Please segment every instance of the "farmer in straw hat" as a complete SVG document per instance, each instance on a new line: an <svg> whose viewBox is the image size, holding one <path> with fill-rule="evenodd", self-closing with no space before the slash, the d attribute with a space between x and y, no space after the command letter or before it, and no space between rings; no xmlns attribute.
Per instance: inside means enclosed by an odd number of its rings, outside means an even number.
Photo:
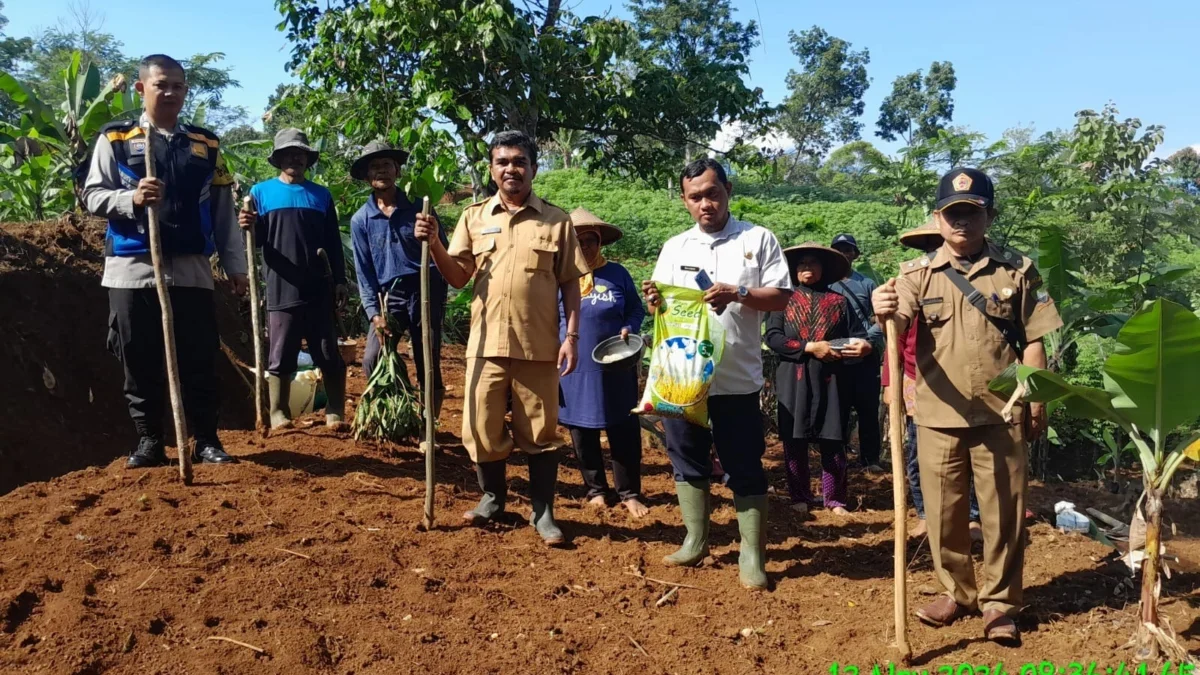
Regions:
<svg viewBox="0 0 1200 675"><path fill-rule="evenodd" d="M580 292L578 279L590 272L566 213L532 194L532 182L537 170L537 145L529 136L515 130L496 134L489 147L490 174L498 189L495 196L465 208L447 248L442 242L436 216L417 216L416 239L429 242L431 255L449 284L459 289L474 279L471 326L467 349L462 440L474 463L483 495L478 505L463 517L472 524L484 525L496 519L505 509L507 494L506 461L514 446L528 455L533 526L547 545L562 545L566 539L552 516L559 460L557 434L559 378L575 370L578 358ZM560 342L558 300L560 292L566 315L565 338ZM511 394L512 412L511 434L506 428L505 412Z"/></svg>
<svg viewBox="0 0 1200 675"><path fill-rule="evenodd" d="M298 129L286 128L277 132L269 162L281 171L278 177L252 187L253 210L241 210L238 221L243 228L256 227L256 241L262 248L266 274L269 348L268 383L271 425L274 430L291 426L290 388L302 340L306 340L314 363L320 369L327 393L326 426L344 431L345 366L338 350L334 311L344 307L348 298L342 245L336 209L328 189L307 179L306 172L319 160L319 153L310 146L306 135ZM326 261L319 256L318 249L325 249Z"/></svg>
<svg viewBox="0 0 1200 675"><path fill-rule="evenodd" d="M909 530L909 536L922 537L927 533L926 517L917 456L916 429L913 419L916 402L916 342L917 332L915 322L900 339L902 351L903 379L902 385L906 419L905 434L906 474L911 496L918 518L917 526ZM944 242L935 218L925 224L901 234L898 239L904 246L924 252L926 258L932 258ZM972 477L970 491L970 532L972 540L982 541L982 532L979 522L979 510ZM885 367L882 374L885 402L890 402L887 392L890 374Z"/></svg>
<svg viewBox="0 0 1200 675"><path fill-rule="evenodd" d="M420 282L421 243L414 236L416 218L421 212L421 205L408 199L396 184L400 169L409 157L408 153L379 141L371 141L351 166L351 177L369 182L373 192L351 219L354 262L363 309L374 330L369 333L363 360L363 372L368 378L377 364L383 336L390 331L380 303L380 294L386 294L387 312L400 331L408 330L419 384L424 388L428 380L422 355L423 346ZM430 332L432 336L434 413L438 417L445 390L440 365L443 318L448 288L445 279L430 262ZM447 243L443 232L442 245Z"/></svg>
<svg viewBox="0 0 1200 675"><path fill-rule="evenodd" d="M822 469L822 491L825 507L840 516L847 516L848 496L846 446L851 390L848 373L842 359L859 357L866 348L866 332L854 318L847 299L830 287L849 274L850 262L837 250L809 242L783 251L796 286L784 310L769 313L766 321L765 342L781 359L775 375L779 435L783 446L792 509L803 518L807 516L812 499L809 470L809 445L819 445Z"/></svg>
<svg viewBox="0 0 1200 675"><path fill-rule="evenodd" d="M982 608L984 637L1003 644L1019 644L1019 633L1013 619L1021 606L1027 459L1025 442L1042 434L1046 423L1044 405L1036 403L1012 410L1006 418L1006 398L989 390L988 384L1016 360L1040 369L1047 365L1042 337L1063 324L1030 259L986 240L986 233L995 218L993 182L977 169L956 169L943 176L937 190L936 217L944 242L935 255L902 263L899 277L879 287L872 298L876 316L883 322L892 317L901 336L911 323L917 323L915 412L921 479L928 515L927 527L935 571L945 591L943 596L916 611L922 621L940 628ZM968 495L972 475L978 492L984 544L983 583L977 588L970 550Z"/></svg>
<svg viewBox="0 0 1200 675"><path fill-rule="evenodd" d="M103 284L108 290L112 320L108 336L109 349L123 362L125 394L130 414L140 438L126 465L135 468L164 465L163 421L166 393L163 359L163 330L150 251L147 210L157 207L161 229L161 245L173 313L184 406L195 441L195 461L212 463L233 462L217 438L219 399L214 363L220 341L217 327L210 257L215 251L237 294L245 295L249 289L244 249L236 224L231 178L220 155L218 138L208 130L178 122L188 89L184 68L173 58L159 54L146 57L140 64L136 88L146 108L139 119L107 124L96 142L82 196L88 211L108 220ZM152 126L160 136L152 145L158 178L147 178L147 132Z"/></svg>
<svg viewBox="0 0 1200 675"><path fill-rule="evenodd" d="M605 507L611 494L606 479L600 440L601 429L606 431L612 459L614 485L617 497L636 518L649 512L641 500L641 477L642 441L639 419L631 413L638 400L638 379L635 365L623 370L606 370L590 356L600 342L618 335L627 339L630 334L637 336L645 315L639 290L628 271L618 263L607 261L601 251L602 246L614 243L624 235L621 230L580 207L570 214L580 247L590 269L579 281L581 298L579 341L580 363L576 371L562 378L559 422L570 432L590 504ZM560 339L566 339L566 314L564 310L560 324Z"/></svg>

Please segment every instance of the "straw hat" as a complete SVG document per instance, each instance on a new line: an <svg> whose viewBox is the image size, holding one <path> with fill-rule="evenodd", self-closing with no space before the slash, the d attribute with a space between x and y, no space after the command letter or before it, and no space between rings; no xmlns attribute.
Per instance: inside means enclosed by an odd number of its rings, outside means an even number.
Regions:
<svg viewBox="0 0 1200 675"><path fill-rule="evenodd" d="M615 242L623 237L623 232L617 227L602 220L598 217L583 208L577 208L569 215L577 234L587 231L593 231L599 235L601 245L607 245Z"/></svg>
<svg viewBox="0 0 1200 675"><path fill-rule="evenodd" d="M939 227L933 218L921 226L905 232L899 235L899 240L904 246L922 251L928 251L941 246L944 240Z"/></svg>
<svg viewBox="0 0 1200 675"><path fill-rule="evenodd" d="M298 148L306 151L308 158L308 167L315 165L319 158L319 152L310 145L307 135L299 129L293 128L286 128L278 131L274 139L273 149L267 161L274 167L279 168L278 154L285 149Z"/></svg>
<svg viewBox="0 0 1200 675"><path fill-rule="evenodd" d="M353 163L350 170L351 177L358 180L367 180L367 171L371 161L377 158L388 158L396 162L398 166L403 165L407 160L410 154L400 149L392 148L382 141L372 141L363 148L362 153Z"/></svg>
<svg viewBox="0 0 1200 675"><path fill-rule="evenodd" d="M821 262L823 270L822 275L823 282L828 284L844 279L850 272L851 268L849 260L839 251L812 241L788 248L783 251L793 275L801 257L807 254L816 256Z"/></svg>

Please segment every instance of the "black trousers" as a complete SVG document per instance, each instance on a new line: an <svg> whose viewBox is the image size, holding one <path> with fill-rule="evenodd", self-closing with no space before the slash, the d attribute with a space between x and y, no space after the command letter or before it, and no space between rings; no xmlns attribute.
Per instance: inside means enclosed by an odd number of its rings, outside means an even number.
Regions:
<svg viewBox="0 0 1200 675"><path fill-rule="evenodd" d="M140 436L163 439L164 415L168 400L161 314L156 288L142 289L109 289L110 307L108 349L122 361L124 369L124 391L132 420ZM174 319L174 332L185 414L192 436L198 440L216 440L219 400L215 361L220 341L217 326L213 291L200 288L171 287L169 291Z"/></svg>
<svg viewBox="0 0 1200 675"><path fill-rule="evenodd" d="M881 433L879 421L879 412L881 397L881 374L878 361L873 357L869 357L864 362L844 367L843 371L849 384L849 398L852 410L856 412L859 436L859 463L864 466L879 464L881 451Z"/></svg>
<svg viewBox="0 0 1200 675"><path fill-rule="evenodd" d="M420 385L424 388L425 378L425 367L423 355L423 338L421 324L421 305L419 275L408 275L399 279L388 293L387 310L394 318L400 331L409 331L415 367ZM430 311L434 376L434 393L440 399L445 389L440 366L444 315L448 286L440 274L430 274ZM368 332L363 361L363 372L369 377L377 363L382 345L378 332L371 327Z"/></svg>
<svg viewBox="0 0 1200 675"><path fill-rule="evenodd" d="M622 421L606 427L612 461L614 487L621 501L641 496L641 478L642 442L640 424L637 416L629 415ZM588 489L587 499L606 495L610 492L606 479L604 461L600 440L600 429L586 428L565 424L570 432L584 482Z"/></svg>
<svg viewBox="0 0 1200 675"><path fill-rule="evenodd" d="M287 380L297 371L297 362L302 340L306 340L314 365L326 374L344 371L345 365L339 353L331 305L321 302L314 302L303 306L268 312L269 361L268 372Z"/></svg>
<svg viewBox="0 0 1200 675"><path fill-rule="evenodd" d="M768 482L761 460L766 449L759 391L750 394L713 396L707 398L711 430L677 419L662 419L666 434L667 448L677 482L711 479L712 467L711 451L714 446L719 460L729 478L728 485L736 496L758 496L767 494Z"/></svg>

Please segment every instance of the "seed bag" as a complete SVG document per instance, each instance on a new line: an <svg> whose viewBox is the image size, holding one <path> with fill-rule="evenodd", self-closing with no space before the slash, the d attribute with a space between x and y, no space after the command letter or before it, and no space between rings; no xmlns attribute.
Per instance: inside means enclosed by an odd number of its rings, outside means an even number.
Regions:
<svg viewBox="0 0 1200 675"><path fill-rule="evenodd" d="M702 291L658 284L663 306L654 318L653 344L646 387L635 413L682 419L699 426L709 428L707 401L708 391L724 347L724 330L716 316L704 302Z"/></svg>

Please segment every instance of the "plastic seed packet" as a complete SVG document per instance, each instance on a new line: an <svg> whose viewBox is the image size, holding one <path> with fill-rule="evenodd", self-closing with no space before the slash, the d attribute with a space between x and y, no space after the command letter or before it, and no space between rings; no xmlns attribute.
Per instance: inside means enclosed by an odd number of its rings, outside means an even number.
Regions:
<svg viewBox="0 0 1200 675"><path fill-rule="evenodd" d="M645 391L634 413L681 419L705 428L709 427L707 402L708 392L724 347L724 331L716 316L704 302L702 291L659 284L658 289L664 305L654 317L653 346Z"/></svg>

